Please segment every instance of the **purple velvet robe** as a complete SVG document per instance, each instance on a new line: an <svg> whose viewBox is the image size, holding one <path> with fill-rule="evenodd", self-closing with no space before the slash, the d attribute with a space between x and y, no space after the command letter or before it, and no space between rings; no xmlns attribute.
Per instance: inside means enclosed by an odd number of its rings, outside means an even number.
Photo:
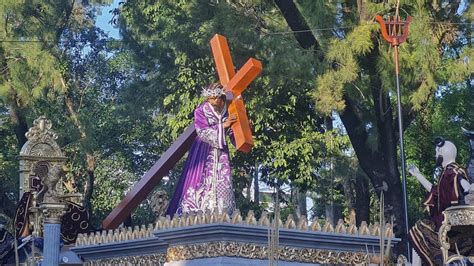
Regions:
<svg viewBox="0 0 474 266"><path fill-rule="evenodd" d="M197 136L189 152L187 160L182 174L179 180L175 191L166 213L170 215L202 211L204 212L225 211L231 213L235 208L235 203L232 184L231 171L229 159L229 153L225 138L225 133L232 135L231 129L225 131L223 124L228 116L226 109L220 114L215 111L211 104L205 102L197 107L194 112L194 120Z"/></svg>

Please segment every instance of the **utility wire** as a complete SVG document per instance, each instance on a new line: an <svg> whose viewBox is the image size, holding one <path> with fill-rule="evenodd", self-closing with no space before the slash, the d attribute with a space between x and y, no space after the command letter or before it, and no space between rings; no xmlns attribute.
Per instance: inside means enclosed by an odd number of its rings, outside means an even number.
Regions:
<svg viewBox="0 0 474 266"><path fill-rule="evenodd" d="M305 30L291 31L267 32L262 32L263 35L285 35L299 33L309 32L328 31L341 29L345 29L357 27L357 25L352 26L332 27L322 28L318 28ZM21 40L5 39L1 39L0 43L60 43L71 42L64 40L60 41L46 40ZM454 25L469 25L474 26L474 23L466 22L427 22L426 24ZM100 42L111 43L123 43L128 41L120 39L107 39L105 40L100 40ZM133 41L137 42L158 42L163 40L157 39L141 39Z"/></svg>

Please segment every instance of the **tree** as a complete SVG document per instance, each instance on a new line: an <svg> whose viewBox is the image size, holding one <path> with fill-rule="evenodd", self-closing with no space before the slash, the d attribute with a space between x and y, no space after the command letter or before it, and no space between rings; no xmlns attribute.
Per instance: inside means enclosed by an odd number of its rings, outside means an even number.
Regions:
<svg viewBox="0 0 474 266"><path fill-rule="evenodd" d="M23 3L16 1L2 1L0 12L4 16L0 33L2 41L0 45L0 62L1 66L0 87L0 96L3 103L7 106L18 142L18 147L21 148L26 141L24 134L28 131L27 120L27 109L43 92L46 87L54 88L59 85L59 79L60 75L57 61L47 48L47 41L57 42L59 37L55 26L63 27L67 20L63 13L70 14L70 7L65 0L59 4ZM32 39L32 42L21 42L21 39Z"/></svg>
<svg viewBox="0 0 474 266"><path fill-rule="evenodd" d="M385 190L386 215L395 217L395 235L404 237L406 233L404 223L400 175L398 169L396 113L393 111L394 99L392 95L393 85L393 67L390 48L378 38L378 26L370 20L377 14L388 14L394 6L392 2L387 4L359 1L355 2L343 1L334 3L322 1L298 1L298 5L286 0L274 2L297 37L296 39L304 49L312 48L324 50L324 61L325 69L317 75L317 83L314 93L317 108L323 113L338 112L347 132L362 169L369 177L377 191ZM467 27L456 24L431 23L432 21L443 22L466 21L457 14L460 2L446 3L446 8L442 9L433 2L407 2L401 1L401 9L413 15L415 19L410 28L411 33L409 42L401 47L401 53L403 104L405 128L410 124L420 111L427 107L435 94L440 88L454 86L464 81L464 78L472 72L473 64L462 59L472 54L472 49L459 43L455 35L464 36ZM299 31L311 28L327 27L329 23L332 30L311 36L301 37ZM307 45L309 40L313 41L313 45ZM449 52L454 48L458 53Z"/></svg>
<svg viewBox="0 0 474 266"><path fill-rule="evenodd" d="M164 1L149 3L141 1L128 1L119 8L119 23L126 47L130 49L135 59L131 66L142 74L135 82L127 85L122 92L122 101L131 106L139 100L141 109L129 109L140 119L139 123L149 123L157 126L155 135L160 143L158 154L174 140L191 121L192 110L204 99L199 97L201 86L217 80L209 47L209 41L214 34L218 33L227 37L236 67L240 67L248 57L255 57L262 61L264 66L263 73L243 95L250 119L254 125L255 149L249 154L231 153L237 200L249 206L242 198L242 190L250 186L251 178L259 168L263 168L262 178L272 183L277 179L280 185L287 182L304 192L315 187L318 183L317 169L323 166L323 157L341 148L335 144L331 150L326 144L329 137L337 138L338 134L326 129L324 119L319 115L309 94L314 85L315 59L290 38L273 38L268 32L284 30L283 18L274 16L275 8L271 3L238 3L190 1L186 2ZM175 169L171 174L171 185L179 174L180 169Z"/></svg>
<svg viewBox="0 0 474 266"><path fill-rule="evenodd" d="M453 142L457 147L458 152L457 161L460 165L466 167L469 156L469 149L467 140L461 132L461 127L471 128L472 115L474 112L472 105L472 95L473 91L464 83L452 87L448 90L441 91L430 103L430 107L420 112L407 130L407 158L409 162L418 165L420 169L432 183L438 180L431 179L435 165L435 153L433 141L436 136L441 136ZM421 209L415 207L420 206L424 200L425 193L416 180L411 180L408 185L409 202L412 206L409 215L410 222L414 222L422 217Z"/></svg>
<svg viewBox="0 0 474 266"><path fill-rule="evenodd" d="M18 190L18 186L17 182L18 176L18 165L16 164L17 148L15 133L13 131L13 127L9 120L9 116L4 106L1 106L2 111L0 117L0 181L0 202L2 202L0 209L0 216L5 218L5 221L12 222L15 214L15 202L16 196L14 192Z"/></svg>
<svg viewBox="0 0 474 266"><path fill-rule="evenodd" d="M2 201L5 213L12 218L14 213L15 203L18 197L18 172L11 170L15 164L14 158L18 155L20 149L26 141L25 134L28 130L28 124L30 120L31 108L37 99L42 96L45 89L58 88L60 74L57 61L48 50L48 40L57 41L57 27L61 28L64 24L69 5L66 0L56 4L30 2L25 3L7 0L0 3L0 12L2 16L0 34L0 78L0 102L2 109L2 134L7 148L1 151L10 169L2 173L3 180L8 180L1 189ZM32 42L22 42L26 39ZM13 133L16 138L11 138ZM14 148L10 145L14 144Z"/></svg>
<svg viewBox="0 0 474 266"><path fill-rule="evenodd" d="M26 141L25 134L28 129L28 123L40 115L47 114L59 130L61 138L60 142L65 146L66 153L71 159L68 163L76 177L79 187L85 194L84 204L90 210L94 179L94 173L97 157L102 155L103 151L99 145L110 139L110 132L106 132L107 128L118 128L105 122L115 123L110 118L113 114L113 100L118 85L122 79L109 55L110 50L106 50L106 36L94 26L95 7L86 2L73 1L45 2L30 1L25 3L14 1L1 2L0 9L5 18L0 35L3 40L0 44L0 62L2 66L0 80L0 99L3 106L7 108L9 114L8 125L12 125L16 136L17 151L9 151L16 155ZM4 206L12 206L17 197L15 192L11 202ZM109 1L95 1L95 6ZM8 178L14 181L17 172ZM14 190L11 186L7 191L17 191L17 184ZM91 113L94 108L98 113Z"/></svg>

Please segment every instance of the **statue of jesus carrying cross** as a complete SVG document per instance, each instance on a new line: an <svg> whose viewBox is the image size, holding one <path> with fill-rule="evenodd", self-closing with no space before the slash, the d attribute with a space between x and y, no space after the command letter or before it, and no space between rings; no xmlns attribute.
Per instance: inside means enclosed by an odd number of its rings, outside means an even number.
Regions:
<svg viewBox="0 0 474 266"><path fill-rule="evenodd" d="M251 133L244 105L240 95L244 89L261 70L260 62L251 58L236 76L226 40L223 36L217 35L210 41L220 81L203 88L202 94L207 100L194 110L194 123L197 135L189 152L185 167L167 211L170 215L202 211L203 212L213 212L217 210L220 213L227 212L231 214L235 208L228 148L225 139L226 133L231 137L238 149L247 153L253 145ZM231 97L226 98L226 91L231 93ZM234 129L238 135L234 140ZM225 90L223 85L228 86Z"/></svg>
<svg viewBox="0 0 474 266"><path fill-rule="evenodd" d="M176 213L178 214L202 211L203 212L213 212L216 210L220 213L225 211L232 213L235 208L235 204L232 186L231 171L229 159L229 151L225 139L225 134L233 138L232 130L230 126L237 121L237 114L228 115L225 90L220 83L215 83L203 88L202 95L206 97L206 101L197 107L194 112L194 124L196 129L197 135L189 152L183 173L177 185L175 192L166 213L172 216Z"/></svg>
<svg viewBox="0 0 474 266"><path fill-rule="evenodd" d="M191 146L184 172L179 182L174 196L167 211L171 215L178 213L200 210L222 210L227 209L231 212L235 206L231 182L228 152L224 137L225 130L233 136L237 150L248 153L253 146L253 139L243 100L241 94L246 88L262 71L262 63L251 57L236 74L227 42L224 36L216 34L211 40L211 47L219 78L220 84L211 84L204 93L207 98L206 102L199 106L195 112L195 121L180 136L133 188L128 193L122 201L106 218L102 224L104 229L112 229L120 225L147 196ZM232 95L232 100L227 102L221 96L224 90L227 95ZM200 155L202 161L192 157ZM217 170L217 174L209 173ZM216 165L206 165L211 163Z"/></svg>

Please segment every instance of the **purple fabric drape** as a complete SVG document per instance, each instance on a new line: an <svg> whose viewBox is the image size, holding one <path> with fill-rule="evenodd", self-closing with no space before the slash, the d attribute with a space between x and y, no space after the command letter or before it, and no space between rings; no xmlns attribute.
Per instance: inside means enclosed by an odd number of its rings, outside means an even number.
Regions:
<svg viewBox="0 0 474 266"><path fill-rule="evenodd" d="M224 208L231 213L235 207L235 202L233 193L228 148L225 141L225 131L223 125L228 116L226 110L219 115L207 101L196 108L194 112L194 120L197 136L189 152L186 163L166 213L172 216L176 213L179 214L200 211L213 211L217 207L221 212Z"/></svg>

